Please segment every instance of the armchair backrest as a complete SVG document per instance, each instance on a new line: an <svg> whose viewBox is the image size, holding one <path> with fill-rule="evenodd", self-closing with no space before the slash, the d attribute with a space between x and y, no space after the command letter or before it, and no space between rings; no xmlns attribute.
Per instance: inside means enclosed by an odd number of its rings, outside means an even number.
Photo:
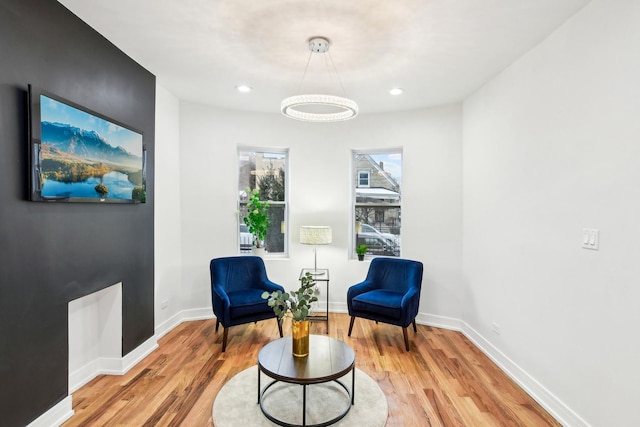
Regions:
<svg viewBox="0 0 640 427"><path fill-rule="evenodd" d="M371 261L366 280L371 282L376 289L386 289L405 292L412 288L416 288L420 290L422 282L423 270L423 264L417 261L395 258L378 257Z"/></svg>
<svg viewBox="0 0 640 427"><path fill-rule="evenodd" d="M210 263L210 268L212 285L221 285L227 292L260 287L259 284L268 280L264 263L261 257L255 256L236 256L212 259Z"/></svg>

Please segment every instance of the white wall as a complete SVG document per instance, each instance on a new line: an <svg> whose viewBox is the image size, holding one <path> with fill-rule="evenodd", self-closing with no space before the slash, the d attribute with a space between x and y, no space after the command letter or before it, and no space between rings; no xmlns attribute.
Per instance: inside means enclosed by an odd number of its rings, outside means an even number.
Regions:
<svg viewBox="0 0 640 427"><path fill-rule="evenodd" d="M290 249L288 259L266 260L269 277L289 289L296 287L300 269L314 265L312 248L297 243L299 226L304 225L328 225L333 227L333 245L319 247L318 266L331 268L330 304L333 310L346 310L346 290L350 285L363 280L369 263L351 260L349 255L351 210L350 197L350 162L352 149L404 147L402 257L419 260L426 264L420 312L460 317L459 287L461 278L462 236L461 105L412 112L378 115L364 115L352 121L332 124L315 124L292 121L280 115L239 112L180 102L180 112L183 276L182 286L186 307L197 308L210 307L210 282L208 264L213 257L237 255L237 149L239 145L266 147L287 147L290 151L290 184L289 199Z"/></svg>
<svg viewBox="0 0 640 427"><path fill-rule="evenodd" d="M235 254L237 249L236 201L237 145L290 148L290 257L266 261L270 278L290 289L296 286L299 269L313 263L312 249L297 243L299 225L332 225L334 244L319 248L319 265L331 268L331 308L344 311L346 288L364 277L369 264L351 260L348 253L351 213L349 190L350 150L402 146L404 153L402 256L426 263L420 312L431 320L461 319L463 331L498 359L506 360L530 391L566 425L640 425L640 411L634 410L640 373L636 361L640 348L633 329L640 319L636 305L640 292L634 284L640 268L634 261L640 253L640 230L632 221L640 215L637 186L640 181L640 120L640 56L636 54L640 39L640 2L595 0L551 36L465 101L463 105L381 115L363 115L351 122L318 125L291 121L277 114L236 112L180 101L159 87L156 141L156 326L182 310L210 311L209 259ZM601 251L581 249L582 228L600 229ZM158 305L169 299L169 309L164 311ZM500 335L492 333L492 323L499 325Z"/></svg>
<svg viewBox="0 0 640 427"><path fill-rule="evenodd" d="M637 223L640 211L640 2L633 0L594 0L550 37L464 102L463 162L464 176L464 320L581 417L564 420L570 425L619 426L639 425L640 342L636 328L640 323L640 285L640 228ZM600 251L581 249L582 228L600 229ZM501 335L491 333L492 321L501 326Z"/></svg>
<svg viewBox="0 0 640 427"><path fill-rule="evenodd" d="M179 114L179 100L160 85L156 85L155 170L155 211L155 230L154 234L155 244L155 318L156 332L162 333L172 326L171 318L187 307L182 299L181 273L182 255L180 171Z"/></svg>

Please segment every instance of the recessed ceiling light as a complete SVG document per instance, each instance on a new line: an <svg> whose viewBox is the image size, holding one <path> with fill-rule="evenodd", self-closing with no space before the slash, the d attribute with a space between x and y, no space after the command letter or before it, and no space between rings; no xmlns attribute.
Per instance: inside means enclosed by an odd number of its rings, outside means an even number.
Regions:
<svg viewBox="0 0 640 427"><path fill-rule="evenodd" d="M240 85L236 86L236 88L239 92L246 93L247 93L251 92L252 88L250 86L246 85Z"/></svg>
<svg viewBox="0 0 640 427"><path fill-rule="evenodd" d="M401 88L394 88L389 91L389 93L392 95L399 95L403 93L403 89Z"/></svg>

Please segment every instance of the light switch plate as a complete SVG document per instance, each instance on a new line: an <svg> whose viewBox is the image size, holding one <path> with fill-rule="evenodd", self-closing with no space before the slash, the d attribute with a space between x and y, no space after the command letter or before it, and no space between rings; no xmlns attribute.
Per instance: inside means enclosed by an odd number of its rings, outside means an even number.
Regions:
<svg viewBox="0 0 640 427"><path fill-rule="evenodd" d="M582 247L586 249L595 250L599 250L599 229L583 229L582 240Z"/></svg>

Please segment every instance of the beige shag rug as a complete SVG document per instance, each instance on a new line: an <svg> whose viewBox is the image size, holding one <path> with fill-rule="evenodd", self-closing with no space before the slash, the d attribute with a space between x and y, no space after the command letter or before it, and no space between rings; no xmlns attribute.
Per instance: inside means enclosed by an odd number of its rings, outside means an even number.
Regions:
<svg viewBox="0 0 640 427"><path fill-rule="evenodd" d="M253 366L232 377L221 389L215 399L212 411L214 427L270 427L276 425L265 417L257 403L258 371L257 366ZM386 397L376 382L370 377L356 368L355 385L355 403L345 417L333 425L340 427L354 426L383 427L386 423L388 412ZM348 406L348 396L344 389L333 381L331 382L307 386L307 404L306 423L309 425L322 423L339 415ZM302 424L302 386L293 384L277 383L265 393L264 404L266 410L275 417L290 424ZM340 380L351 390L351 372ZM261 388L273 380L261 373Z"/></svg>

